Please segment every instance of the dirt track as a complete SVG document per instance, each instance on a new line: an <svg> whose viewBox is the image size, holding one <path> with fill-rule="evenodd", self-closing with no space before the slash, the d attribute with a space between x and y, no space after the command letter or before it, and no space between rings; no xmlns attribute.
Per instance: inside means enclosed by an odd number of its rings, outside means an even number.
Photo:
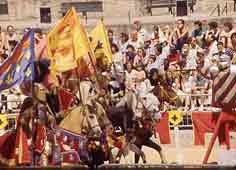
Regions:
<svg viewBox="0 0 236 170"><path fill-rule="evenodd" d="M193 145L193 131L189 130L185 130L187 131L181 131L180 137L181 149L180 156L182 155L183 164L202 164L203 159L211 136L213 134L207 134L205 138L206 145L204 146L197 146ZM171 136L171 140L172 144L164 145L162 145L163 150L166 156L168 163L172 163L176 162L176 150L173 137L174 138L173 133ZM147 162L150 164L159 164L160 162L160 158L158 152L152 149L145 147L143 149L147 157ZM218 140L217 140L214 146L213 150L211 154L208 162L217 162L219 151L225 148L225 146L219 146ZM122 163L134 163L134 155L131 151L126 159L122 158L121 164ZM233 140L231 138L231 142L232 146L236 143L235 137ZM158 143L158 139L153 139ZM235 133L230 133L234 136L235 136Z"/></svg>

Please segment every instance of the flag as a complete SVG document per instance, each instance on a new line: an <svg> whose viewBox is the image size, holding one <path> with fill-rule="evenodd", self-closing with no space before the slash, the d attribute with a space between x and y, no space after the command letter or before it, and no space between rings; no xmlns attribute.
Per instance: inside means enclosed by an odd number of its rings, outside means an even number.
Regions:
<svg viewBox="0 0 236 170"><path fill-rule="evenodd" d="M31 31L26 34L25 35L22 40L18 43L11 56L8 57L0 66L0 91L3 90L8 89L22 83L23 81L32 80L34 79L34 56L35 58L34 49L34 33L35 32Z"/></svg>
<svg viewBox="0 0 236 170"><path fill-rule="evenodd" d="M58 23L48 34L47 36L47 40L48 54L51 60L52 69L55 71L63 72L74 68L77 67L76 59L75 58L76 54L75 47L75 42L74 42L76 27L78 20L76 13L73 8L66 13L66 14Z"/></svg>
<svg viewBox="0 0 236 170"><path fill-rule="evenodd" d="M47 38L47 42L48 54L51 60L52 64L52 68L54 71L61 72L70 71L68 70L75 69L78 65L78 59L82 58L85 55L89 52L89 45L88 40L81 24L80 19L77 15L75 9L72 7L66 14L52 30L48 33Z"/></svg>
<svg viewBox="0 0 236 170"><path fill-rule="evenodd" d="M80 51L80 54L78 55L77 56L78 69L79 75L81 78L88 77L95 74L95 68L96 58L94 57L94 53L89 42L89 40L87 36L87 32L85 30L83 25L79 21L78 27L78 31L80 36L79 37L78 44L79 46L78 51Z"/></svg>
<svg viewBox="0 0 236 170"><path fill-rule="evenodd" d="M104 51L104 53L107 58L108 62L111 63L112 61L112 54L108 38L106 31L105 26L102 20L100 20L95 28L92 30L90 35L91 35L92 40L91 45L93 50L95 50L98 44L101 43L103 51Z"/></svg>

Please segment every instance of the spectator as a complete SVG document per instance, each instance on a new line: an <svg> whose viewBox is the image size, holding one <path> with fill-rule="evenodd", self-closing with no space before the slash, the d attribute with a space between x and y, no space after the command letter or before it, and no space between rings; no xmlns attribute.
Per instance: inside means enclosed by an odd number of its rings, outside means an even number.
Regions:
<svg viewBox="0 0 236 170"><path fill-rule="evenodd" d="M231 22L226 22L225 21L223 30L220 35L220 39L219 40L223 42L223 46L226 48L231 47L232 45L231 40L231 36L232 34L235 30L234 31L233 26Z"/></svg>
<svg viewBox="0 0 236 170"><path fill-rule="evenodd" d="M198 38L196 37L202 37L203 34L202 25L201 21L195 21L194 24L194 29L192 33L192 37Z"/></svg>
<svg viewBox="0 0 236 170"><path fill-rule="evenodd" d="M134 28L137 33L137 39L140 41L144 41L145 35L146 37L147 32L143 27L142 29L142 25L140 21L134 21Z"/></svg>
<svg viewBox="0 0 236 170"><path fill-rule="evenodd" d="M144 60L146 56L146 54L143 48L138 48L137 50L137 54L134 59L134 63L133 64L135 68L139 63L144 64L145 63Z"/></svg>
<svg viewBox="0 0 236 170"><path fill-rule="evenodd" d="M117 43L115 39L113 30L109 29L107 33L108 33L108 37L110 44L117 44Z"/></svg>
<svg viewBox="0 0 236 170"><path fill-rule="evenodd" d="M8 54L10 54L13 50L17 44L18 40L17 39L17 35L15 31L15 28L12 26L10 24L7 28L6 41L6 47L8 51Z"/></svg>
<svg viewBox="0 0 236 170"><path fill-rule="evenodd" d="M123 67L123 57L121 53L120 54L119 49L117 45L115 44L111 44L111 49L113 56L112 61L113 59L113 64L114 68L113 66L113 71L117 72L115 73L119 72L123 72L124 68Z"/></svg>
<svg viewBox="0 0 236 170"><path fill-rule="evenodd" d="M129 90L135 89L135 84L136 80L135 80L137 73L137 72L134 68L133 70L133 66L132 63L128 62L130 63L127 63L127 70L125 72L125 79L126 89Z"/></svg>
<svg viewBox="0 0 236 170"><path fill-rule="evenodd" d="M232 60L232 64L236 64L236 33L232 33L231 38L232 47L227 50L230 51L231 54L229 54Z"/></svg>
<svg viewBox="0 0 236 170"><path fill-rule="evenodd" d="M120 35L119 45L121 53L124 55L126 52L128 44L129 37L128 34L124 33L123 31Z"/></svg>
<svg viewBox="0 0 236 170"><path fill-rule="evenodd" d="M181 51L183 44L185 44L187 41L189 34L188 36L188 31L185 27L185 21L182 19L178 19L177 21L177 25L171 37L171 45L174 45L175 46L177 50Z"/></svg>
<svg viewBox="0 0 236 170"><path fill-rule="evenodd" d="M124 63L125 65L130 62L133 63L134 59L134 58L136 55L135 49L132 45L128 45L127 47L127 51L124 58Z"/></svg>
<svg viewBox="0 0 236 170"><path fill-rule="evenodd" d="M194 75L193 89L192 87L193 94L196 94L200 96L193 97L194 103L193 101L192 110L194 110L194 109L197 105L198 104L200 105L200 109L198 110L203 110L203 108L206 102L207 97L201 94L208 94L209 86L210 88L209 80L205 79L202 75L197 73L198 72L194 72L195 76Z"/></svg>
<svg viewBox="0 0 236 170"><path fill-rule="evenodd" d="M146 53L146 56L151 56L149 55L155 54L154 49L154 47L152 41L151 35L146 35L145 39L144 40L144 49Z"/></svg>
<svg viewBox="0 0 236 170"><path fill-rule="evenodd" d="M209 38L207 37L212 35L216 38L214 39L217 40L218 42L220 34L220 30L218 28L218 23L216 22L211 22L208 24L209 28L206 34L206 38Z"/></svg>
<svg viewBox="0 0 236 170"><path fill-rule="evenodd" d="M16 94L16 90L14 89L10 89L9 91L9 95L7 97L7 109L9 113L11 113L15 111L16 111L16 110L18 107L21 100Z"/></svg>
<svg viewBox="0 0 236 170"><path fill-rule="evenodd" d="M133 31L130 36L130 38L128 42L128 44L133 46L135 49L136 50L141 47L144 46L141 40L139 39L138 38L138 33L135 31Z"/></svg>
<svg viewBox="0 0 236 170"><path fill-rule="evenodd" d="M161 44L157 44L155 47L155 51L156 59L154 63L149 66L148 71L149 71L154 68L159 69L157 70L164 69L163 67L164 65L164 60L168 57L164 55L163 55L162 51L162 47Z"/></svg>
<svg viewBox="0 0 236 170"><path fill-rule="evenodd" d="M230 56L229 56L225 53L225 49L223 45L224 45L223 42L218 42L217 45L218 52L214 54L213 55L213 62L217 62L216 63L220 68L221 69L226 69L230 67L231 61Z"/></svg>
<svg viewBox="0 0 236 170"><path fill-rule="evenodd" d="M209 33L208 37L207 35L206 43L207 47L206 45L206 58L210 61L212 60L213 54L217 53L218 49L217 48L217 39L213 33Z"/></svg>
<svg viewBox="0 0 236 170"><path fill-rule="evenodd" d="M4 54L5 52L5 50L6 46L5 48L6 44L5 45L6 41L5 33L3 31L1 25L0 27L0 55Z"/></svg>
<svg viewBox="0 0 236 170"><path fill-rule="evenodd" d="M163 29L163 33L167 41L169 42L170 40L171 35L171 31L169 25L166 25Z"/></svg>

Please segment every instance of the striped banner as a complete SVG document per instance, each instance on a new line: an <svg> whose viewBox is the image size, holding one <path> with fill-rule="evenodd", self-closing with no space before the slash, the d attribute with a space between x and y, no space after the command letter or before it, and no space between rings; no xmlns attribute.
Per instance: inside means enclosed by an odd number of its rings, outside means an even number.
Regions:
<svg viewBox="0 0 236 170"><path fill-rule="evenodd" d="M204 67L199 70L205 78L213 80L212 95L212 105L215 107L225 108L229 109L236 108L236 72L231 72L230 70L217 72L211 72L211 68L213 67Z"/></svg>
<svg viewBox="0 0 236 170"><path fill-rule="evenodd" d="M236 73L225 72L221 72L214 78L213 83L213 105L218 107L222 107L235 108L236 106Z"/></svg>

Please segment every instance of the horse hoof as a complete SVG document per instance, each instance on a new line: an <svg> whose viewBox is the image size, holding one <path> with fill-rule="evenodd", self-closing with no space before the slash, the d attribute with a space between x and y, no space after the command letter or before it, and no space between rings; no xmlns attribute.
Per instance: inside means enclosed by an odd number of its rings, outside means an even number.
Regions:
<svg viewBox="0 0 236 170"><path fill-rule="evenodd" d="M161 163L162 164L167 164L167 161L162 160Z"/></svg>
<svg viewBox="0 0 236 170"><path fill-rule="evenodd" d="M148 162L145 160L142 162L145 164Z"/></svg>

